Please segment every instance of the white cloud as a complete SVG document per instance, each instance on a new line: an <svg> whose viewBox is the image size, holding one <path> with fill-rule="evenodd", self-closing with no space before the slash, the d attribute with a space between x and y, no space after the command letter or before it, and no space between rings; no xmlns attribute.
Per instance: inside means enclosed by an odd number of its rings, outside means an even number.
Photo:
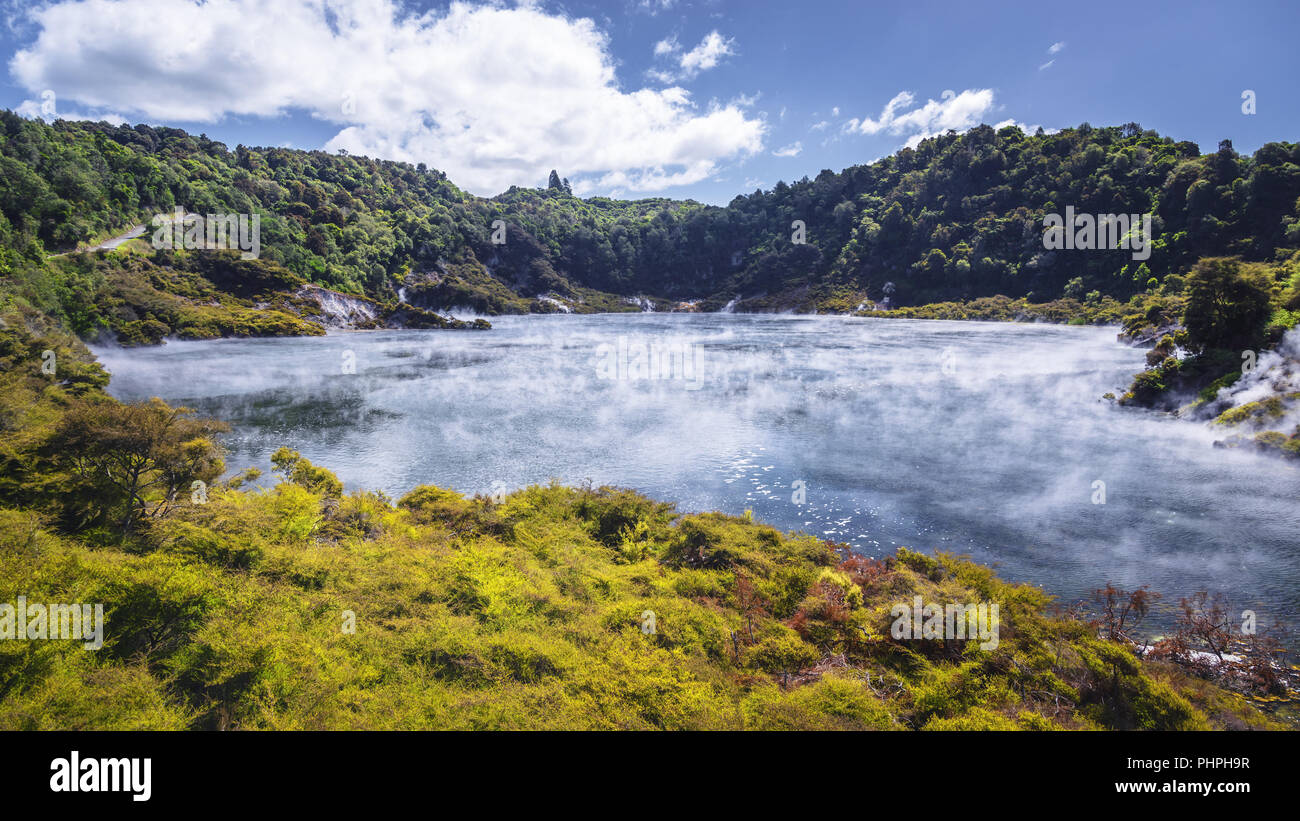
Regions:
<svg viewBox="0 0 1300 821"><path fill-rule="evenodd" d="M687 72L692 76L698 72L710 69L716 66L723 57L735 55L733 39L724 37L715 30L706 35L698 46L683 55L680 64L683 71Z"/></svg>
<svg viewBox="0 0 1300 821"><path fill-rule="evenodd" d="M33 43L13 56L9 70L16 83L34 93L47 88L78 104L160 122L214 122L231 115L272 117L300 110L341 128L324 149L430 164L476 194L494 194L513 184L539 185L551 168L561 169L581 192L617 184L638 192L694 183L715 174L720 163L762 151L765 124L733 104L700 107L683 88L624 90L617 79L607 37L589 20L548 13L528 4L513 8L454 3L446 10L415 13L391 0L209 0L201 5L170 0L62 0L29 13L40 32ZM687 55L694 70L706 70L731 51L730 41L709 37Z"/></svg>
<svg viewBox="0 0 1300 821"><path fill-rule="evenodd" d="M29 99L24 101L13 110L19 115L31 119L41 119L47 122L53 122L59 119L74 121L87 120L96 122L104 121L116 126L124 124L129 121L116 112L106 111L86 112L60 109L57 105L57 100L46 95L40 100Z"/></svg>
<svg viewBox="0 0 1300 821"><path fill-rule="evenodd" d="M1038 124L1028 125L1017 121L1013 119L1007 119L997 123L992 126L995 130L1000 130L1007 126L1014 126L1018 128L1027 135L1034 135L1042 126ZM1051 129L1043 128L1045 134L1056 134L1060 129Z"/></svg>
<svg viewBox="0 0 1300 821"><path fill-rule="evenodd" d="M680 45L675 36L671 36L659 41L654 45L653 52L655 56L662 56L674 53L680 50Z"/></svg>
<svg viewBox="0 0 1300 821"><path fill-rule="evenodd" d="M830 122L827 120L822 120L810 126L810 131L816 131L823 130L829 126Z"/></svg>
<svg viewBox="0 0 1300 821"><path fill-rule="evenodd" d="M802 152L803 148L801 141L797 141L793 143L775 150L771 153L775 156L782 157L793 157L797 156Z"/></svg>
<svg viewBox="0 0 1300 821"><path fill-rule="evenodd" d="M838 106L832 108L832 112L831 112L833 117L838 117L840 114L840 110Z"/></svg>
<svg viewBox="0 0 1300 821"><path fill-rule="evenodd" d="M663 83L692 79L700 73L716 67L725 57L735 55L734 39L723 36L715 29L705 36L697 46L686 52L682 53L675 36L658 42L654 47L654 53L657 58L676 54L675 65L672 69L653 69L646 72L648 77Z"/></svg>
<svg viewBox="0 0 1300 821"><path fill-rule="evenodd" d="M1048 55L1056 55L1066 47L1066 43L1063 41L1054 42L1047 50ZM1053 58L1044 63L1039 66L1038 70L1043 71L1053 66L1056 60Z"/></svg>
<svg viewBox="0 0 1300 821"><path fill-rule="evenodd" d="M701 161L678 172L670 172L661 167L656 168L612 171L591 182L584 181L581 189L575 184L575 191L582 193L600 190L627 191L639 192L648 191L658 191L672 186L692 184L710 176L717 169L713 163L706 161Z"/></svg>
<svg viewBox="0 0 1300 821"><path fill-rule="evenodd" d="M672 8L675 4L677 0L640 0L638 6L641 10L646 12L653 16L657 15L660 11L666 11Z"/></svg>
<svg viewBox="0 0 1300 821"><path fill-rule="evenodd" d="M909 91L901 91L885 105L878 118L851 119L843 126L844 131L873 135L881 133L896 135L909 135L905 145L913 147L926 138L951 130L964 131L978 124L994 107L994 92L990 89L967 89L958 94L950 90L943 91L940 102L930 98L921 107L914 107L917 98Z"/></svg>

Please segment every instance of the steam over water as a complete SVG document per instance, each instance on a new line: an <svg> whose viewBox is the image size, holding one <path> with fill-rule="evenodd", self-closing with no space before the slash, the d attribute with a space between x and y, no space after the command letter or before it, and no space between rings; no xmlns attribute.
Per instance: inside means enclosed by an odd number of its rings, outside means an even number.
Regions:
<svg viewBox="0 0 1300 821"><path fill-rule="evenodd" d="M113 374L112 392L125 400L158 396L231 422L229 467L269 467L268 454L285 444L338 473L350 488L382 489L395 498L419 483L432 483L472 494L548 481L626 485L690 511L717 509L843 542L868 555L888 554L897 545L970 554L1012 580L1037 583L1069 602L1108 582L1129 588L1146 584L1165 595L1165 615L1179 597L1201 589L1226 592L1233 610L1255 609L1262 627L1277 618L1291 622L1300 598L1300 470L1278 460L1210 447L1216 433L1203 425L1113 406L1099 397L1120 392L1143 366L1143 351L1118 344L1113 329L991 323L729 315L634 315L497 317L490 332L402 331L337 334L322 338L172 342L161 348L96 351ZM682 346L656 379L642 378L637 345ZM1094 504L1098 481L1104 482L1105 504Z"/></svg>

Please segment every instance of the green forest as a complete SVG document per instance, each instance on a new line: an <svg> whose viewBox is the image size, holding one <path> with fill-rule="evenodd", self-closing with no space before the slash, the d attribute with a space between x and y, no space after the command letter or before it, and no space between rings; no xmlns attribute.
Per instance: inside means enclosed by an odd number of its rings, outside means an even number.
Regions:
<svg viewBox="0 0 1300 821"><path fill-rule="evenodd" d="M104 272L41 270L47 255L84 246L179 206L196 213L261 214L263 259L309 282L390 303L404 286L412 305L432 310L469 306L484 314L555 310L535 297L546 293L579 310L630 309L618 297L644 297L660 304L694 300L705 311L736 299L736 310L850 311L867 301L901 307L1002 296L1038 303L1109 296L1121 302L1185 273L1201 257L1234 256L1249 262L1271 262L1300 246L1300 144L1270 143L1243 157L1226 141L1211 155L1133 124L1027 135L1014 126L938 136L873 163L738 196L725 208L665 199L578 199L555 174L547 188L515 188L489 199L469 195L435 169L347 155L286 149L233 148L177 129L60 121L50 125L0 111L0 239L5 274L20 279L41 307L86 324L102 318L68 291L72 286L101 285ZM1124 249L1088 253L1044 250L1043 218L1071 206L1079 212L1153 215L1151 257L1139 263ZM493 243L493 222L505 222L505 243ZM805 242L794 243L794 221L803 221Z"/></svg>

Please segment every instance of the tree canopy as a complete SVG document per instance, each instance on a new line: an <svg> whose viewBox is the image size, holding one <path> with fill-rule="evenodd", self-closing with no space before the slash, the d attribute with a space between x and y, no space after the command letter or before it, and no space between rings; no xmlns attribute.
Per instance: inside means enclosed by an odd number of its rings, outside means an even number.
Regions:
<svg viewBox="0 0 1300 821"><path fill-rule="evenodd" d="M402 289L425 310L469 304L487 313L552 310L539 293L588 304L604 295L700 300L705 310L741 297L738 309L850 310L863 299L881 300L892 282L891 305L902 306L1001 295L1050 301L1072 291L1125 298L1188 270L1200 257L1228 255L1261 262L1300 245L1300 145L1266 143L1252 156L1239 155L1226 141L1213 154L1131 124L1027 135L1014 125L936 136L884 159L738 196L725 207L661 198L633 200L573 197L567 180L553 170L546 188L514 188L489 199L466 194L440 172L421 166L325 152L226 145L176 129L63 121L47 124L0 111L0 265L70 313L78 308L65 275L43 279L30 271L43 254L100 238L179 205L199 213L260 213L264 260L310 282L386 301ZM1043 217L1071 206L1079 213L1153 215L1151 258L1136 261L1129 250L1049 251L1042 242ZM494 221L507 223L506 244L492 242ZM792 221L806 223L806 242L792 242Z"/></svg>

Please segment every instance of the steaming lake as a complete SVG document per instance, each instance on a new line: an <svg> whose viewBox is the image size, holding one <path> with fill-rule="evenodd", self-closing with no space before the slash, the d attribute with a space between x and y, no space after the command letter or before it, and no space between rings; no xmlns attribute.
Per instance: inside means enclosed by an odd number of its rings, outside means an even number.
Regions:
<svg viewBox="0 0 1300 821"><path fill-rule="evenodd" d="M1116 343L1114 329L1020 324L735 315L632 315L499 317L490 332L404 331L341 333L319 338L174 342L152 349L96 349L113 376L111 393L126 400L158 396L231 422L229 467L269 467L268 454L285 444L337 472L350 488L382 489L395 498L419 483L431 483L473 494L549 481L629 486L689 511L718 509L850 544L867 555L882 555L899 545L969 554L1012 580L1033 582L1071 602L1109 581L1128 588L1146 584L1165 595L1164 610L1197 589L1225 591L1234 610L1254 608L1262 624L1291 617L1300 602L1300 470L1278 460L1210 447L1217 434L1201 424L1113 406L1101 394L1121 391L1143 366L1144 351ZM658 379L640 378L639 344L684 349ZM1093 504L1097 481L1104 482L1105 504Z"/></svg>

